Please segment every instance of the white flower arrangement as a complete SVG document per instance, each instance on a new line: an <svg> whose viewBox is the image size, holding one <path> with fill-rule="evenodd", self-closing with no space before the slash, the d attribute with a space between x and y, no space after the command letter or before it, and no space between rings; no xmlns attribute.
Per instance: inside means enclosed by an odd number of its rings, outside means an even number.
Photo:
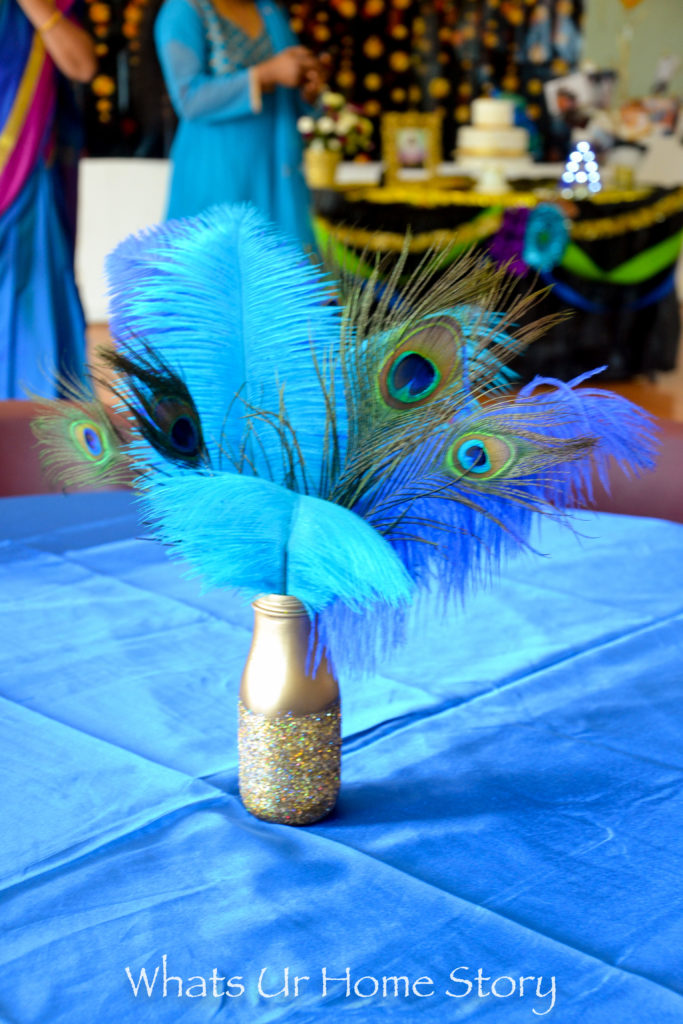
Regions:
<svg viewBox="0 0 683 1024"><path fill-rule="evenodd" d="M367 118L363 117L357 109L347 104L344 95L328 91L321 95L321 112L317 117L305 115L298 119L297 126L306 146L313 149L338 152L347 157L353 157L372 148L371 136L373 129L372 122Z"/></svg>

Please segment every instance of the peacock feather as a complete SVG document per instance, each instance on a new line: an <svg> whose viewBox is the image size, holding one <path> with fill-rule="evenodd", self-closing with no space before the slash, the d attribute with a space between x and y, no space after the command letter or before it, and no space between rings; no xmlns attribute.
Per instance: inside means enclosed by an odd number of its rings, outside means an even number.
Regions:
<svg viewBox="0 0 683 1024"><path fill-rule="evenodd" d="M64 400L50 400L35 396L34 401L42 412L32 420L32 429L38 441L43 468L51 481L67 489L89 487L104 489L123 485L130 480L130 461L125 451L126 438L102 402L80 382L62 378L60 382L60 390Z"/></svg>
<svg viewBox="0 0 683 1024"><path fill-rule="evenodd" d="M254 209L218 206L196 218L168 223L128 239L110 256L111 326L118 345L111 358L121 404L133 423L135 436L125 450L134 467L143 515L158 537L209 586L238 587L249 599L262 592L292 593L305 603L338 670L364 668L399 635L404 613L418 590L455 595L487 576L509 549L526 543L538 513L564 516L577 503L589 501L593 468L602 474L613 457L628 471L638 472L652 465L653 427L645 412L613 394L544 378L511 395L509 362L548 326L532 312L543 291L520 297L506 272L470 255L442 270L437 253L428 253L415 273L405 281L405 256L360 282L341 267L317 266L273 230ZM45 416L39 432L46 449L52 444ZM85 476L95 469L85 457L77 471Z"/></svg>

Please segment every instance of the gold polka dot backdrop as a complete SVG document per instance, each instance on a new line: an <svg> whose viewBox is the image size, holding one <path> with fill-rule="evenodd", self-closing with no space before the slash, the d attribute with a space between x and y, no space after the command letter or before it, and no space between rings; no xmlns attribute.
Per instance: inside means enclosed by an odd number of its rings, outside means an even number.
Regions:
<svg viewBox="0 0 683 1024"><path fill-rule="evenodd" d="M550 122L543 100L543 82L575 69L580 55L580 28L583 0L289 0L291 24L303 42L319 53L328 53L333 61L330 85L374 119L388 110L441 110L444 114L444 153L451 153L458 125L469 122L471 101L481 95L504 93L516 99L518 121L531 129L533 146L538 156L554 156L554 148L563 153L564 138L553 139L564 127Z"/></svg>
<svg viewBox="0 0 683 1024"><path fill-rule="evenodd" d="M469 122L472 99L499 91L516 98L519 121L530 129L537 154L553 157L553 126L543 101L543 82L575 69L579 58L581 13L584 0L279 0L289 15L293 31L317 53L328 53L332 60L331 85L376 122L375 138L379 147L379 118L384 111L443 111L444 154L452 152L457 126ZM168 156L175 123L157 62L152 37L153 22L163 0L78 0L80 19L93 36L100 65L98 76L86 89L87 150L94 155ZM564 159L563 139L556 148Z"/></svg>
<svg viewBox="0 0 683 1024"><path fill-rule="evenodd" d="M99 72L89 85L83 87L86 146L86 153L95 156L113 156L162 157L168 155L176 123L156 55L153 39L153 23L163 0L76 0L75 9L81 23L94 38Z"/></svg>

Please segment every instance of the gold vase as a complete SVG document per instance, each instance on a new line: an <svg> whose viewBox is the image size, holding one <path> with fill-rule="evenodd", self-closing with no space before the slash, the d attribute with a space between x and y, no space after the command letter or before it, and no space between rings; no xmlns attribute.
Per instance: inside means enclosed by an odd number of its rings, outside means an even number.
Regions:
<svg viewBox="0 0 683 1024"><path fill-rule="evenodd" d="M315 671L310 658L311 623L304 607L297 598L287 595L270 594L253 601L254 623L252 643L242 677L238 706L239 789L244 806L255 816L267 821L295 825L309 824L325 816L334 806L340 785L341 721L339 690L336 678L324 653Z"/></svg>
<svg viewBox="0 0 683 1024"><path fill-rule="evenodd" d="M306 181L310 188L316 189L331 188L335 186L336 169L341 159L341 153L325 149L315 149L309 148L304 151L304 169Z"/></svg>

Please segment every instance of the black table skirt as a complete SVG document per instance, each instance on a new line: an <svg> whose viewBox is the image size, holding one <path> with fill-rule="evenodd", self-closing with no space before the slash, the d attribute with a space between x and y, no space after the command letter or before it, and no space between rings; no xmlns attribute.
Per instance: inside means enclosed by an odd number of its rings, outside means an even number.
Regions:
<svg viewBox="0 0 683 1024"><path fill-rule="evenodd" d="M569 378L604 364L608 367L601 379L626 379L639 374L652 375L675 368L681 324L678 299L673 284L675 261L640 282L626 285L588 279L558 265L553 274L558 287L535 308L534 316L571 310L571 317L555 325L516 362L515 368L525 380L539 374ZM609 273L624 262L678 234L683 228L683 190L652 189L648 194L627 203L577 202L578 214L571 225L581 224L581 248L600 270ZM481 207L454 204L446 191L444 205L419 206L417 202L374 202L363 198L362 190L348 191L320 190L313 194L316 217L323 220L332 231L343 229L344 245L359 254L374 235L378 242L371 248L384 252L382 237L403 235L409 228L414 238L431 238L435 232L457 232L483 211ZM586 225L609 218L624 218L625 212L633 227L614 235L586 238ZM676 197L680 193L682 201L661 216L653 216L667 196ZM559 294L563 285L567 294L579 295L584 309ZM417 251L409 256L407 270L416 265L423 253ZM531 279L529 274L519 282L521 288L528 291ZM478 243L484 249L488 238Z"/></svg>

